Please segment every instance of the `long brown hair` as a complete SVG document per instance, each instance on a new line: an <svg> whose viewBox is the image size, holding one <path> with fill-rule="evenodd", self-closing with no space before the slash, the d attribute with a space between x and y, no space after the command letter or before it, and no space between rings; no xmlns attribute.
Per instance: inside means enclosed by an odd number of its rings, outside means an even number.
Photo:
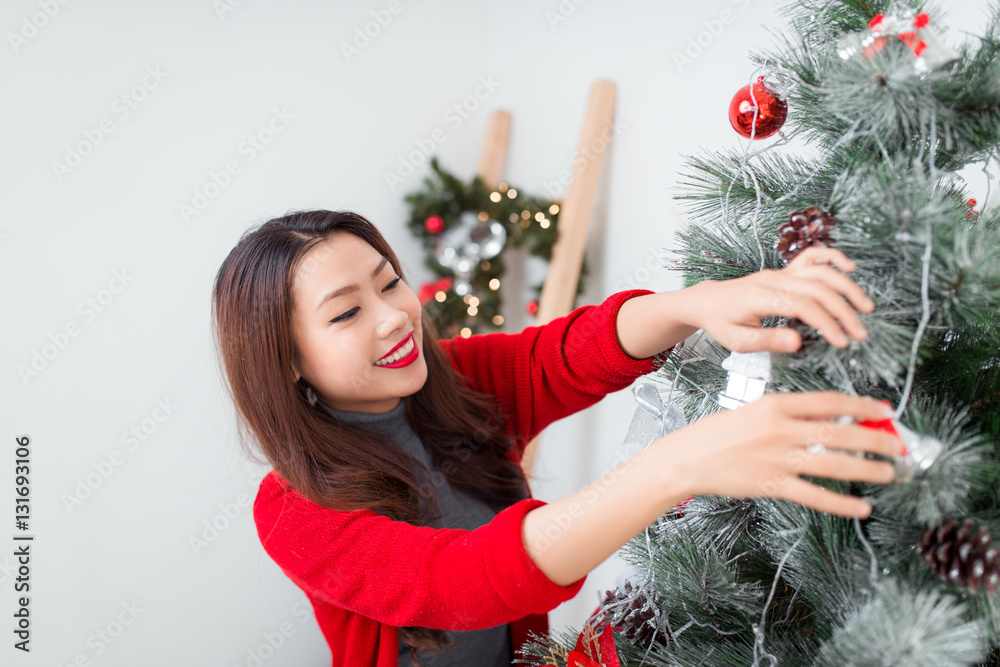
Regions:
<svg viewBox="0 0 1000 667"><path fill-rule="evenodd" d="M435 519L421 512L421 497L438 516L441 512L432 490L418 480L417 469L421 464L402 449L386 443L385 437L354 424L344 423L309 403L305 378L296 382L291 368L298 355L292 331L292 280L306 252L338 230L355 234L388 259L397 276L406 280L394 252L374 225L357 213L318 210L289 213L247 231L219 268L213 291L213 336L236 411L238 433L248 457L263 464L250 442L254 441L272 468L302 496L324 507L344 511L366 509L416 525L426 525ZM428 316L421 317L427 380L419 391L403 399L409 421L431 456L435 467L453 487L498 511L528 496L523 471L504 454L513 443L503 430L504 418L491 396L468 390L437 343L438 337ZM400 628L400 637L411 649L411 663L417 665L416 648L439 652L451 646L442 630L416 627Z"/></svg>

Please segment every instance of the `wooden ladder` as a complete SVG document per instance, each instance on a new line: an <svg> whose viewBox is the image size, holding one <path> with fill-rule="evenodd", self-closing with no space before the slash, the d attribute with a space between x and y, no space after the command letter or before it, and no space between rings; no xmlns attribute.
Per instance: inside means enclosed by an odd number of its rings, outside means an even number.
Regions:
<svg viewBox="0 0 1000 667"><path fill-rule="evenodd" d="M605 144L609 138L600 134L613 123L616 91L615 84L599 79L592 86L576 156L594 156L588 159L573 159L574 166L567 194L560 204L557 240L554 244L548 271L541 294L536 319L538 324L544 324L572 311L588 236L588 227L605 152L603 148L599 151L587 150L591 146ZM499 183L509 144L511 117L508 112L494 111L489 122L477 173L487 187L496 187ZM535 458L539 437L527 444L521 463L525 476L530 478Z"/></svg>

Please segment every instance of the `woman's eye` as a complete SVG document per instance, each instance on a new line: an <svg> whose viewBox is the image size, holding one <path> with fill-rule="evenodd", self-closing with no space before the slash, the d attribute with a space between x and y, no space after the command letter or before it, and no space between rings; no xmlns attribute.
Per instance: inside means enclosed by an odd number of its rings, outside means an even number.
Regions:
<svg viewBox="0 0 1000 667"><path fill-rule="evenodd" d="M330 323L335 323L349 320L358 313L359 308L355 307L341 315L331 320ZM383 292L391 290L395 288L401 279L400 277L397 277L388 284L383 290Z"/></svg>
<svg viewBox="0 0 1000 667"><path fill-rule="evenodd" d="M332 323L344 321L351 319L357 312L359 309L355 307L330 321Z"/></svg>

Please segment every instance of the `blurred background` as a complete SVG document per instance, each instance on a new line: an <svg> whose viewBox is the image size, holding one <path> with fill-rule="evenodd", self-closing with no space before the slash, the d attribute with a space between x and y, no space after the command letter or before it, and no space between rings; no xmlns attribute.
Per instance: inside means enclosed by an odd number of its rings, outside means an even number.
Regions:
<svg viewBox="0 0 1000 667"><path fill-rule="evenodd" d="M605 156L586 248L590 275L581 303L596 303L622 289L673 290L681 283L660 261L683 219L672 199L685 154L746 147L727 122L728 101L755 76L747 51L771 45L781 33L780 3L769 0L703 0L698 3L590 0L377 0L337 4L308 0L173 0L169 2L6 0L0 9L7 45L1 50L3 194L0 198L0 275L5 314L0 404L6 453L0 460L0 497L6 498L0 553L0 612L9 620L15 608L14 439L27 435L31 444L31 653L16 651L11 633L0 651L3 665L325 665L330 655L303 595L262 551L250 512L257 485L268 469L248 463L238 444L231 404L225 394L210 334L210 292L218 266L248 227L293 210L321 208L357 210L378 225L395 249L414 289L431 278L420 243L407 229L405 194L419 188L430 167L424 160L398 182L401 164L432 135L441 165L465 180L474 176L490 112L501 108L513 117L504 181L533 196L564 197L560 172L571 170L591 85L600 78L617 84L616 135ZM630 391L621 391L545 431L531 481L534 496L549 501L565 497L613 468L636 405ZM552 628L579 627L626 566L614 556L590 574L579 596L549 613ZM953 30L977 33L986 0L941 1ZM517 298L504 315L508 332L534 323ZM453 111L471 95L481 102L473 111Z"/></svg>

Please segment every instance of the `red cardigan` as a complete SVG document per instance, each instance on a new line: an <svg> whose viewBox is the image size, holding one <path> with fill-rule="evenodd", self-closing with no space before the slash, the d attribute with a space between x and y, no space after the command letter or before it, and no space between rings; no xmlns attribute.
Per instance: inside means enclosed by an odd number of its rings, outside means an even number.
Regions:
<svg viewBox="0 0 1000 667"><path fill-rule="evenodd" d="M542 636L548 632L547 611L576 596L587 576L567 586L558 586L539 570L524 549L521 526L525 513L546 503L530 497L501 510L492 521L472 531L414 526L367 510L335 511L305 500L272 470L262 481L254 505L254 518L263 548L311 601L319 626L331 649L333 667L398 667L398 626L420 626L451 630L473 630L509 623L513 650L521 649L529 629ZM622 351L616 332L617 310L626 299L651 291L633 290L614 294L598 306L584 306L543 326L530 327L517 334L496 333L438 341L471 388L494 395L507 417L506 430L515 440L508 457L519 462L527 442L550 423L592 405L607 394L625 388L637 378L654 370L653 357L635 361Z"/></svg>

